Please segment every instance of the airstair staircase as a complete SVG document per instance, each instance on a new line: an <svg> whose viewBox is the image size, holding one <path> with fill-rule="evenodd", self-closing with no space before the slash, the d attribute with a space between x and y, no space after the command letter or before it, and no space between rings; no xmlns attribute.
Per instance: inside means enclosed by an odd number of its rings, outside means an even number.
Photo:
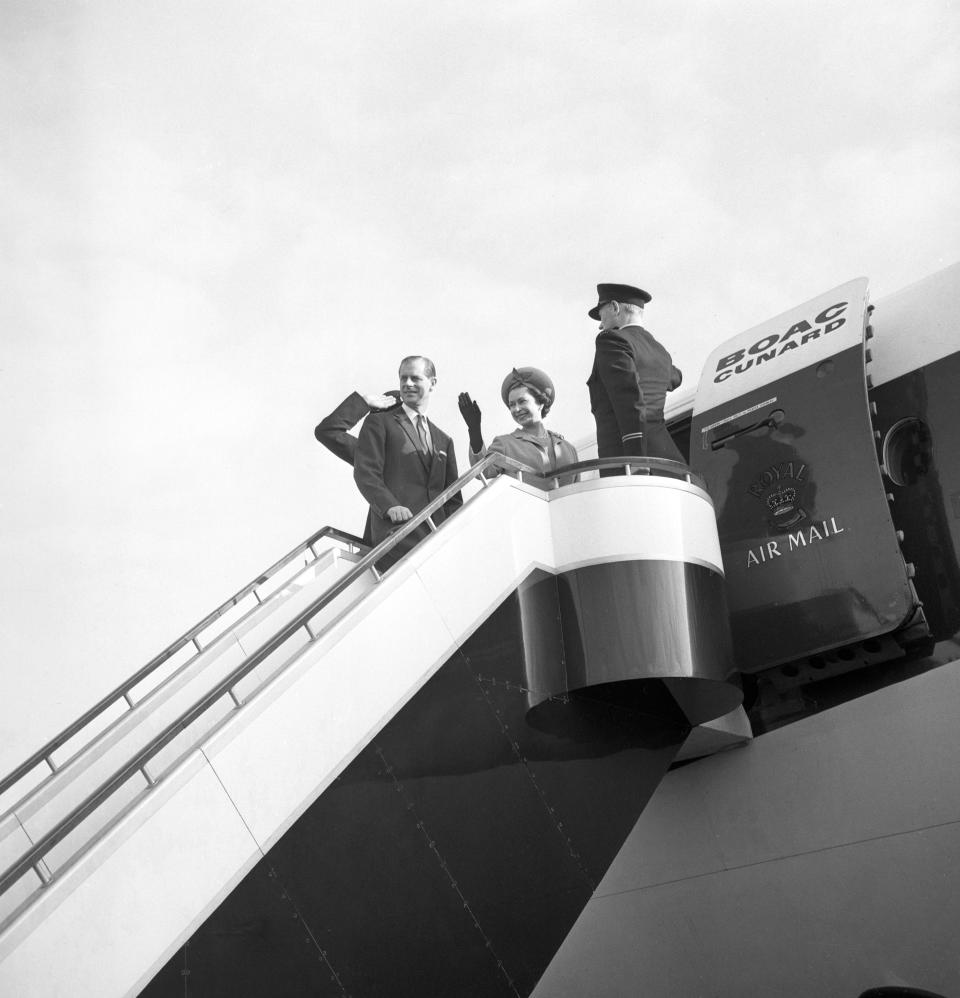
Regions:
<svg viewBox="0 0 960 998"><path fill-rule="evenodd" d="M21 996L161 994L151 980L310 809L374 749L377 739L440 674L445 663L465 659L467 644L531 578L552 579L577 566L664 560L722 569L710 498L688 470L672 463L636 458L619 478L594 478L599 461L551 481L536 478L503 457L491 455L374 552L349 535L327 527L309 538L157 656L0 784L0 994ZM619 829L603 850L609 863L665 768L684 751L710 752L749 738L745 717L728 690L708 716L668 718L656 749L656 777L636 780L637 796L611 826ZM462 896L475 935L503 994L528 993L563 935L512 964L472 896ZM474 491L463 507L385 573L384 557L461 490ZM567 701L567 690L532 691L528 680L485 687L488 707L506 694L521 720L530 703ZM318 962L331 982L331 994L391 993L360 974L352 986L334 951L317 944ZM508 734L501 718L500 733L529 784L533 757L560 742L551 734ZM580 908L603 872L581 859ZM544 785L533 780L537 808L561 826ZM561 746L557 759L616 754L612 749L586 751ZM459 749L440 749L437 770L446 773ZM561 830L566 854L576 853L572 835ZM433 846L440 868L450 871L442 849ZM466 762L463 771L484 769L485 763Z"/></svg>

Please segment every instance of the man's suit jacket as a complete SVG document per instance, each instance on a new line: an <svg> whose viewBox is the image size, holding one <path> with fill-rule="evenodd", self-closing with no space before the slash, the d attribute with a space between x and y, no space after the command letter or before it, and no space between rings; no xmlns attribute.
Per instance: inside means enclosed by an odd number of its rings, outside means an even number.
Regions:
<svg viewBox="0 0 960 998"><path fill-rule="evenodd" d="M361 429L354 463L354 478L359 489L370 505L373 544L380 543L395 527L385 515L392 506L404 506L416 514L459 478L452 439L429 421L433 451L432 456L421 453L416 430L403 409L386 412L372 412L366 419ZM462 503L462 497L458 494L433 516L437 524ZM411 535L418 540L428 532L428 527Z"/></svg>
<svg viewBox="0 0 960 998"><path fill-rule="evenodd" d="M349 432L370 410L360 393L353 392L314 428L315 438L335 455L350 464L354 465L357 441Z"/></svg>
<svg viewBox="0 0 960 998"><path fill-rule="evenodd" d="M335 455L353 466L357 447L357 438L348 433L370 410L360 393L353 392L314 428L315 438ZM372 547L372 518L368 509L362 537L363 544Z"/></svg>

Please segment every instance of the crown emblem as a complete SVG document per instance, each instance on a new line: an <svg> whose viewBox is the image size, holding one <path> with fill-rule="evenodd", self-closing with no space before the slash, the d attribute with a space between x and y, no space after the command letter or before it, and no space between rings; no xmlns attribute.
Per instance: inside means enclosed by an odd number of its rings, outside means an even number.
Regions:
<svg viewBox="0 0 960 998"><path fill-rule="evenodd" d="M794 504L796 497L796 489L790 487L783 489L779 489L769 494L766 499L766 504L775 516L781 516L790 512L794 509Z"/></svg>

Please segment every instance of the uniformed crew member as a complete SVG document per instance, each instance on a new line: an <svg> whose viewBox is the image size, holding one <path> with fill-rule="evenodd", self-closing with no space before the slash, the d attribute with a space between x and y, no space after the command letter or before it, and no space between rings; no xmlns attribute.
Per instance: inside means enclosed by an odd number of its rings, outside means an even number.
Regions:
<svg viewBox="0 0 960 998"><path fill-rule="evenodd" d="M641 324L644 306L652 299L650 293L636 287L618 284L597 284L598 302L587 314L600 322L601 331L596 338L596 353L592 372L587 383L596 426L599 457L646 456L670 459L681 462L685 460L665 427L663 413L666 394L680 385L682 374L673 364L670 354Z"/></svg>
<svg viewBox="0 0 960 998"><path fill-rule="evenodd" d="M501 397L518 426L512 433L496 436L486 448L483 443L480 408L468 393L461 393L458 398L459 408L468 428L470 440L469 457L474 465L489 452L499 453L528 466L540 475L549 476L561 468L578 461L576 449L557 432L546 429L542 421L548 414L556 398L554 383L546 373L534 367L520 367L512 370L502 382ZM492 477L500 473L498 469L491 469L487 477Z"/></svg>

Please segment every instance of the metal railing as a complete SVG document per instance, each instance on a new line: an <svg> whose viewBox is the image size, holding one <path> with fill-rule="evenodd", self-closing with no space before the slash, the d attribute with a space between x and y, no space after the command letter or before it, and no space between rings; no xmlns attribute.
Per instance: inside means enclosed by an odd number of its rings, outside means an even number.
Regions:
<svg viewBox="0 0 960 998"><path fill-rule="evenodd" d="M707 492L707 487L702 477L694 472L685 464L669 459L639 456L626 458L622 457L599 458L568 465L546 476L527 468L520 477L526 482L547 490L564 486L576 481L585 473L596 471L615 471L626 476L646 476L655 475L681 480Z"/></svg>
<svg viewBox="0 0 960 998"><path fill-rule="evenodd" d="M303 627L313 642L318 636L310 629L309 621L372 569L377 583L384 576L376 565L424 524L432 531L437 529L432 516L475 479L483 486L489 486L485 473L496 469L545 490L563 486L585 472L620 468L624 474L663 475L703 487L701 479L678 462L651 458L607 458L570 465L546 478L524 465L497 453L491 453L483 458L410 520L362 558L349 572L335 582L183 713L174 720L63 818L0 876L0 896L32 868L44 887L57 875L48 873L43 858L133 775L144 770L148 762L224 695L230 696L236 710L245 702L233 691L241 681ZM292 553L294 557L330 532L325 527ZM199 624L167 649L174 648L194 631L203 629ZM17 769L22 770L30 761L43 758L43 749ZM148 791L157 781L147 775ZM134 676L118 690L135 684ZM148 672L145 666L136 676L140 678ZM216 610L205 621L216 619Z"/></svg>
<svg viewBox="0 0 960 998"><path fill-rule="evenodd" d="M184 648L193 642L198 654L205 649L199 642L199 634L252 593L259 603L258 587L269 581L272 576L309 549L316 559L317 554L313 546L326 536L358 550L366 548L361 539L332 527L325 526L298 545L178 638L118 686L108 693L78 718L0 780L0 796L37 766L45 762L53 774L60 768L52 757L55 752L111 707L123 700L131 710L135 705L130 696L132 690Z"/></svg>

